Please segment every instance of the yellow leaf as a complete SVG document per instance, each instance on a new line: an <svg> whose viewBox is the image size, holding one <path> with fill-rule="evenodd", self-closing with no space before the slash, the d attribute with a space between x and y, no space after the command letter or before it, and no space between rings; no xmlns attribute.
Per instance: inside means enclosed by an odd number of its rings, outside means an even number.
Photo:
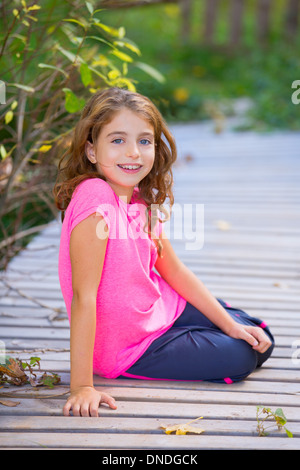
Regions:
<svg viewBox="0 0 300 470"><path fill-rule="evenodd" d="M120 76L120 72L117 70L111 70L108 74L108 78L111 80L113 80L119 77Z"/></svg>
<svg viewBox="0 0 300 470"><path fill-rule="evenodd" d="M109 34L113 36L121 38L123 33L122 29L121 28L119 29L114 28L99 22L95 23L95 25L99 27L105 31Z"/></svg>
<svg viewBox="0 0 300 470"><path fill-rule="evenodd" d="M190 426L190 422L191 423L200 419L203 419L203 417L199 417L194 420L190 421L187 423L181 424L177 424L170 426L166 426L162 425L161 428L164 429L164 430L166 434L170 434L173 432L175 432L177 436L178 435L184 435L188 433L199 434L203 433L204 431L205 430L194 426Z"/></svg>
<svg viewBox="0 0 300 470"><path fill-rule="evenodd" d="M13 117L13 111L9 110L5 115L5 123L7 124L12 121Z"/></svg>
<svg viewBox="0 0 300 470"><path fill-rule="evenodd" d="M7 157L7 153L5 148L3 144L1 144L0 147L0 153L1 157L3 160Z"/></svg>
<svg viewBox="0 0 300 470"><path fill-rule="evenodd" d="M133 62L133 59L128 55L122 52L117 49L112 50L114 51L109 52L114 55L123 61L128 62Z"/></svg>
<svg viewBox="0 0 300 470"><path fill-rule="evenodd" d="M18 103L18 101L16 100L14 100L11 105L11 109L13 110L17 107Z"/></svg>
<svg viewBox="0 0 300 470"><path fill-rule="evenodd" d="M138 47L134 44L127 41L114 41L114 43L113 43L115 46L126 47L132 51L133 52L140 56L141 56L141 53Z"/></svg>
<svg viewBox="0 0 300 470"><path fill-rule="evenodd" d="M122 88L122 87L126 87L129 91L136 92L136 88L132 82L128 79L120 77L121 78L117 78L117 79L110 82L110 86L114 86Z"/></svg>
<svg viewBox="0 0 300 470"><path fill-rule="evenodd" d="M28 11L35 10L37 10L41 8L42 7L36 4L35 4L33 5L29 7L28 6Z"/></svg>
<svg viewBox="0 0 300 470"><path fill-rule="evenodd" d="M45 153L51 149L52 147L52 145L42 145L38 150L41 152Z"/></svg>
<svg viewBox="0 0 300 470"><path fill-rule="evenodd" d="M96 66L98 65L103 66L107 66L109 64L108 60L104 55L100 54L97 59L94 60L92 64L92 66Z"/></svg>
<svg viewBox="0 0 300 470"><path fill-rule="evenodd" d="M36 18L32 16L27 14L27 18L31 19L32 20L37 22L38 21L37 18Z"/></svg>
<svg viewBox="0 0 300 470"><path fill-rule="evenodd" d="M185 88L181 87L183 88L178 88L174 90L174 97L179 103L183 103L186 102L189 97L189 91Z"/></svg>

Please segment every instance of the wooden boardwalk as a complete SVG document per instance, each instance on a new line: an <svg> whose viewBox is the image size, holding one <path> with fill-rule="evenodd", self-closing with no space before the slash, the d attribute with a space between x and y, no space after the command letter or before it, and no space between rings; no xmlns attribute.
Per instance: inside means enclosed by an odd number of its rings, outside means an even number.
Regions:
<svg viewBox="0 0 300 470"><path fill-rule="evenodd" d="M0 404L0 449L137 449L150 450L257 449L300 449L300 349L300 306L300 222L299 218L300 134L288 132L260 135L249 132L236 134L228 130L218 136L213 133L210 124L173 126L177 140L180 158L175 170L175 201L190 212L204 204L204 228L204 244L202 248L187 250L187 239L180 239L170 225L170 236L176 250L183 260L203 281L214 295L261 318L270 325L275 336L276 346L273 355L265 365L243 382L231 385L200 382L178 382L94 379L96 384L116 398L119 408L115 411L101 406L99 418L62 417L62 411L69 385L69 329L58 281L57 270L60 224L55 221L31 242L28 247L11 262L6 273L1 273L0 336L8 354L25 360L33 356L40 356L42 369L60 374L61 383L53 389L9 386L0 389L1 399L18 402L17 406L11 407ZM287 427L295 437L290 438L273 426L268 437L259 437L256 428L256 409L257 405L283 409L288 421ZM196 425L205 430L201 435L166 435L160 425L186 423L200 416L204 416Z"/></svg>

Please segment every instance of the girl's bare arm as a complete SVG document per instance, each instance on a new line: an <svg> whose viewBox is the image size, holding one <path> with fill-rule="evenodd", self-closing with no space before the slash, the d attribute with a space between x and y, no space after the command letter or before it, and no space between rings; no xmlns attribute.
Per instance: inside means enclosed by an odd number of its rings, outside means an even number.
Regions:
<svg viewBox="0 0 300 470"><path fill-rule="evenodd" d="M107 242L107 237L98 238L96 231L97 225L103 218L95 213L81 222L73 229L70 239L70 255L72 270L72 283L73 295L71 311L70 355L71 365L71 377L70 386L71 394L63 410L64 414L68 416L71 408L75 416L98 416L98 408L101 402L105 402L112 408L116 408L114 399L108 395L97 391L93 386L93 354L96 323L96 299L104 262Z"/></svg>

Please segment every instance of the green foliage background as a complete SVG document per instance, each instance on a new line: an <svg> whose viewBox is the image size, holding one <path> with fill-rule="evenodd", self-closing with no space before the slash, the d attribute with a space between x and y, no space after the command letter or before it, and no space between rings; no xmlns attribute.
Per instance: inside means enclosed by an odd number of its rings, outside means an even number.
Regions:
<svg viewBox="0 0 300 470"><path fill-rule="evenodd" d="M191 31L188 40L183 41L181 33L181 15L179 6L174 4L107 11L106 19L116 25L122 24L130 33L131 38L139 44L145 62L154 66L167 78L164 83L149 80L138 70L134 71L134 75L139 81L138 89L155 100L169 121L186 121L210 118L212 113L207 110L207 103L214 104L213 109L218 108L226 114L232 114L234 101L241 98L250 98L252 105L248 121L249 128L264 131L279 129L300 130L300 107L291 103L291 85L294 80L300 79L300 28L295 38L291 41L285 27L287 0L275 0L272 4L270 23L270 33L264 45L257 40L257 1L246 0L243 18L243 31L240 45L236 48L228 46L230 4L229 0L221 1L217 19L215 42L213 46L206 46L203 41L205 1L194 1L191 19Z"/></svg>
<svg viewBox="0 0 300 470"><path fill-rule="evenodd" d="M56 0L31 1L21 0L6 1L1 6L0 29L1 33L0 52L1 79L6 88L6 99L0 110L0 171L0 235L1 267L5 266L10 257L17 252L35 231L35 226L42 226L57 215L52 195L52 189L56 177L58 160L69 144L70 133L86 101L96 90L113 86L124 87L135 91L137 82L130 74L129 68L133 64L156 79L162 80L160 73L142 61L140 47L127 37L125 27L107 24L105 16L106 12L94 6L95 2L76 0L69 2L60 2Z"/></svg>

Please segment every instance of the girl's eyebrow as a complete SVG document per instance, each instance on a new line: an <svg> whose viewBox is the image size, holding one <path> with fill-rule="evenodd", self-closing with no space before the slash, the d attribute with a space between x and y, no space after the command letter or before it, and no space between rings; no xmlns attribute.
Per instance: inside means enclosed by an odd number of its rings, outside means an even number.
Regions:
<svg viewBox="0 0 300 470"><path fill-rule="evenodd" d="M116 134L121 135L129 135L126 132L122 131L114 131L110 133L105 137L109 137ZM146 131L141 133L140 132L139 136L146 136L146 135L151 137L154 138L154 134L150 132Z"/></svg>

